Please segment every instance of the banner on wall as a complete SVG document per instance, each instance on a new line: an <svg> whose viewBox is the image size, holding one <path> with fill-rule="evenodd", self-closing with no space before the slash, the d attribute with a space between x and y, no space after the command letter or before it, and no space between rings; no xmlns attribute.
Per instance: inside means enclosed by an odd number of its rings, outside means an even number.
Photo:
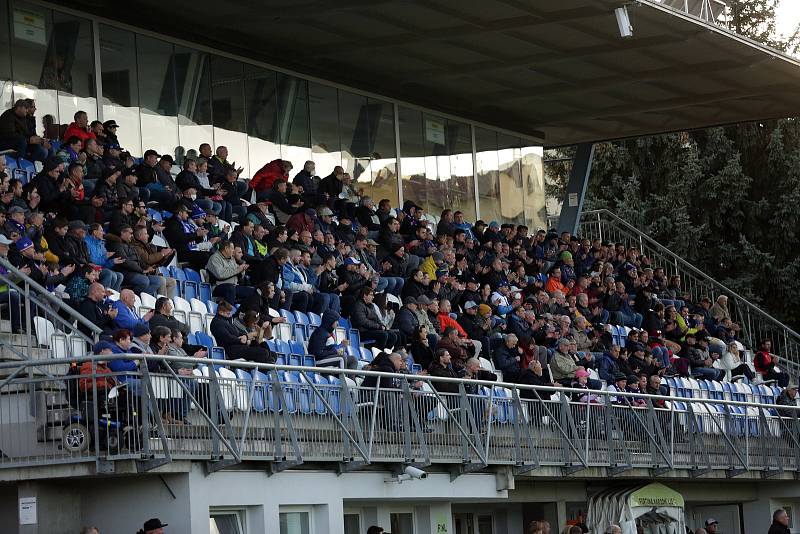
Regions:
<svg viewBox="0 0 800 534"><path fill-rule="evenodd" d="M425 137L427 141L437 144L444 145L445 143L445 132L444 123L433 119L425 119Z"/></svg>
<svg viewBox="0 0 800 534"><path fill-rule="evenodd" d="M45 19L42 15L32 12L24 10L14 9L13 14L13 20L14 34L15 38L26 41L45 46L47 45L46 25Z"/></svg>

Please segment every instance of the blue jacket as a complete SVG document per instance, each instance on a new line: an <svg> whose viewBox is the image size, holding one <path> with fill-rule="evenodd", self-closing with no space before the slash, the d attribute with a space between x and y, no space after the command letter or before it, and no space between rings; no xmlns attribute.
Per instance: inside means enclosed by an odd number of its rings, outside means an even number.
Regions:
<svg viewBox="0 0 800 534"><path fill-rule="evenodd" d="M106 268L113 269L114 265L114 261L106 256L107 251L104 240L99 240L88 234L87 234L85 238L89 252L90 260L92 264Z"/></svg>
<svg viewBox="0 0 800 534"><path fill-rule="evenodd" d="M117 359L115 360L109 360L108 367L112 372L117 373L136 372L138 369L135 360L127 360ZM135 378L126 375L121 375L115 378L120 382L125 383L128 379ZM112 351L115 354L121 354L124 352L118 345L114 344Z"/></svg>
<svg viewBox="0 0 800 534"><path fill-rule="evenodd" d="M606 351L597 363L597 368L600 378L610 384L614 383L614 374L620 371L619 370L616 360L608 353Z"/></svg>
<svg viewBox="0 0 800 534"><path fill-rule="evenodd" d="M114 302L113 307L118 310L117 316L114 320L114 326L119 329L126 329L133 332L135 326L138 324L146 325L147 323L141 319L120 300Z"/></svg>

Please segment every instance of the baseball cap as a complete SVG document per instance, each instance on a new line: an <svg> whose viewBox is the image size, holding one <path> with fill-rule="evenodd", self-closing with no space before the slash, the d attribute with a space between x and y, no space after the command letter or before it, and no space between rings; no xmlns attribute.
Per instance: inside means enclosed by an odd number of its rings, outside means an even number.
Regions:
<svg viewBox="0 0 800 534"><path fill-rule="evenodd" d="M156 151L152 149L147 149L149 150L146 150L143 156L144 159L148 158L150 156L155 156L159 158L161 157Z"/></svg>
<svg viewBox="0 0 800 534"><path fill-rule="evenodd" d="M191 213L191 218L193 219L197 219L202 218L206 216L206 212L198 206L195 205L192 210Z"/></svg>
<svg viewBox="0 0 800 534"><path fill-rule="evenodd" d="M17 251L23 251L34 246L32 240L26 236L22 236L17 242Z"/></svg>
<svg viewBox="0 0 800 534"><path fill-rule="evenodd" d="M79 220L74 220L69 222L68 226L68 230L73 231L71 230L81 229L86 230L87 228L86 224L83 221Z"/></svg>
<svg viewBox="0 0 800 534"><path fill-rule="evenodd" d="M149 333L150 333L150 329L147 323L142 322L135 325L133 329L133 333L134 337L140 337Z"/></svg>
<svg viewBox="0 0 800 534"><path fill-rule="evenodd" d="M345 258L344 263L346 265L359 265L362 263L356 258L352 257L349 257Z"/></svg>
<svg viewBox="0 0 800 534"><path fill-rule="evenodd" d="M420 295L422 296L417 297L417 303L420 305L426 306L432 304L432 300L425 295Z"/></svg>
<svg viewBox="0 0 800 534"><path fill-rule="evenodd" d="M467 310L478 307L477 306L477 304L473 301L469 300L471 301L467 301L464 305L464 309Z"/></svg>
<svg viewBox="0 0 800 534"><path fill-rule="evenodd" d="M96 355L107 349L109 350L113 350L115 346L111 343L107 341L99 341L99 342L95 344L93 351Z"/></svg>
<svg viewBox="0 0 800 534"><path fill-rule="evenodd" d="M319 216L332 216L333 214L332 210L329 208L326 207L319 210Z"/></svg>
<svg viewBox="0 0 800 534"><path fill-rule="evenodd" d="M12 206L12 207L8 209L7 213L8 215L12 215L18 213L24 213L25 211L22 207L18 206Z"/></svg>
<svg viewBox="0 0 800 534"><path fill-rule="evenodd" d="M584 377L589 377L590 375L590 373L583 369L579 369L575 371L575 375L577 378Z"/></svg>
<svg viewBox="0 0 800 534"><path fill-rule="evenodd" d="M168 161L170 164L174 164L174 160L172 156L167 154L160 156L161 161Z"/></svg>
<svg viewBox="0 0 800 534"><path fill-rule="evenodd" d="M719 524L719 523L716 519L712 518L709 518L705 520L705 526L707 527L715 524Z"/></svg>
<svg viewBox="0 0 800 534"><path fill-rule="evenodd" d="M405 305L414 304L418 304L418 302L416 298L412 296L407 296L403 301Z"/></svg>
<svg viewBox="0 0 800 534"><path fill-rule="evenodd" d="M104 129L119 127L115 120L111 120L105 121L103 124Z"/></svg>

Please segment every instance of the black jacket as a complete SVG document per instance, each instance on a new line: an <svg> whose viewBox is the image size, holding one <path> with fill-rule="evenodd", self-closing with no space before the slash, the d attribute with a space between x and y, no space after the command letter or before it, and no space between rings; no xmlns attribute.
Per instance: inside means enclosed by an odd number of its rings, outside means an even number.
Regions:
<svg viewBox="0 0 800 534"><path fill-rule="evenodd" d="M182 260L183 255L189 251L189 246L197 242L197 234L185 234L183 225L179 219L172 217L166 222L163 234L170 246L177 251L179 260Z"/></svg>
<svg viewBox="0 0 800 534"><path fill-rule="evenodd" d="M109 334L113 332L114 328L112 319L108 316L108 306L102 302L98 303L86 297L77 307L78 312L89 321L102 329L104 334ZM81 323L78 323L78 329L83 333L91 338L94 334Z"/></svg>
<svg viewBox="0 0 800 534"><path fill-rule="evenodd" d="M777 522L773 521L768 531L768 534L790 534L791 530L787 527Z"/></svg>
<svg viewBox="0 0 800 534"><path fill-rule="evenodd" d="M135 249L132 245L120 240L116 240L112 241L107 241L107 248L116 254L116 256L125 259L126 261L116 266L116 270L123 273L139 274L143 273L143 269L139 262L139 256Z"/></svg>
<svg viewBox="0 0 800 534"><path fill-rule="evenodd" d="M428 368L429 375L435 377L460 378L450 366L446 367L442 366L438 361L433 361ZM434 381L430 383L437 391L449 393L459 393L458 383L442 382L438 382Z"/></svg>
<svg viewBox="0 0 800 534"><path fill-rule="evenodd" d="M185 191L190 188L196 188L199 197L202 198L206 196L212 196L217 194L214 189L206 189L202 187L196 175L188 170L183 170L175 177L175 184L181 191Z"/></svg>
<svg viewBox="0 0 800 534"><path fill-rule="evenodd" d="M350 319L353 327L363 330L384 330L384 326L381 322L372 305L368 305L361 299L357 299L352 307Z"/></svg>
<svg viewBox="0 0 800 534"><path fill-rule="evenodd" d="M389 388L398 389L400 386L399 378L367 376L362 383L361 388L375 388L380 380L380 388L385 389ZM369 370L373 371L389 373L397 373L397 371L385 353L383 353L372 362Z"/></svg>
<svg viewBox="0 0 800 534"><path fill-rule="evenodd" d="M480 339L487 335L483 328L481 328L477 320L478 319L477 315L471 315L467 313L459 314L457 321L460 326L464 329L469 339Z"/></svg>
<svg viewBox="0 0 800 534"><path fill-rule="evenodd" d="M233 322L230 318L225 317L218 313L212 320L210 327L211 333L214 337L217 343L222 347L227 350L231 347L244 345L239 338L247 333L240 330Z"/></svg>
<svg viewBox="0 0 800 534"><path fill-rule="evenodd" d="M143 163L136 167L137 183L137 187L144 187L149 184L158 182L158 175L156 167L151 167Z"/></svg>
<svg viewBox="0 0 800 534"><path fill-rule="evenodd" d="M36 188L41 198L41 202L38 211L65 214L71 199L70 193L66 191L60 191L59 186L62 178L54 179L43 171L34 177L27 187L27 191Z"/></svg>
<svg viewBox="0 0 800 534"><path fill-rule="evenodd" d="M27 138L29 135L27 122L25 117L18 117L15 113L13 108L9 108L0 115L0 138L4 139L21 136Z"/></svg>

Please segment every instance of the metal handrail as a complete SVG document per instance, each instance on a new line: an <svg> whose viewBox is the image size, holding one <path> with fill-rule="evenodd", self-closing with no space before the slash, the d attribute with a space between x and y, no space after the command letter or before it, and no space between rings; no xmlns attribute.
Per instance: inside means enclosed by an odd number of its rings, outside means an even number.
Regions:
<svg viewBox="0 0 800 534"><path fill-rule="evenodd" d="M89 355L80 357L62 358L49 362L54 365L75 364L86 362L106 362L114 360L135 360L144 364L155 361L162 362L190 363L199 366L219 366L257 370L267 374L272 371L310 372L319 374L342 375L354 378L372 376L419 382L460 384L554 393L573 393L586 394L588 390L593 394L605 397L626 397L677 402L685 402L776 409L789 409L793 411L800 411L800 406L779 405L721 399L701 399L618 391L590 390L561 386L537 386L508 382L397 373L392 373L362 369L358 370L324 367L295 366L282 364L270 364L247 361L229 360L134 353L117 353L106 355ZM40 361L36 362L25 361L0 363L0 369L35 367L40 367L48 363ZM8 380L0 381L0 387L5 386Z"/></svg>
<svg viewBox="0 0 800 534"><path fill-rule="evenodd" d="M796 337L800 343L800 334L796 332L791 328L772 316L767 312L753 304L747 299L705 273L682 257L672 251L626 221L622 219L612 212L606 209L599 209L584 212L582 215L604 215L614 220L614 222L622 226L665 254L669 256L683 267L691 271L695 274L707 280L729 296L741 302L758 314L763 316L772 322L777 326Z"/></svg>
<svg viewBox="0 0 800 534"><path fill-rule="evenodd" d="M800 334L730 288L719 282L677 254L631 224L607 209L598 209L582 213L580 224L590 226L597 225L601 236L609 231L603 229L603 225L613 228L636 244L641 251L645 252L645 246L649 248L651 253L660 256L664 262L674 268L677 273L695 278L698 283L706 285L713 295L714 291L727 295L734 304L733 311L738 311L744 336L754 347L764 336L764 331L780 331L781 335L778 339L773 339L773 343L784 342L783 350L779 357L796 373L800 373Z"/></svg>
<svg viewBox="0 0 800 534"><path fill-rule="evenodd" d="M685 468L698 475L713 469L726 469L730 477L750 470L800 472L800 418L800 407L752 402L768 392L742 392L744 400L690 398L642 393L592 391L596 400L569 400L573 393L585 395L582 389L354 370L141 354L111 354L39 361L59 369L88 361L91 373L41 377L24 376L33 362L0 363L0 370L16 369L0 382L0 394L36 396L31 414L0 406L0 469L94 461L97 469L113 469L108 462L134 460L140 473L179 459L206 461L209 473L246 461L267 461L272 473L308 462L337 462L341 471L376 462L428 465L435 463L457 464L463 473L495 465L512 465L518 474L545 465L561 466L570 472L592 466L607 467L611 474L636 467L655 468L659 472ZM136 360L140 370L98 374L98 361ZM99 387L100 377L112 376L129 386L118 402ZM382 381L368 388L351 379L360 376L393 378L392 388ZM172 412L191 416L191 425L176 425L162 419ZM195 373L180 376L167 364L191 363ZM645 401L632 405L616 403L613 397L634 397ZM161 363L166 373L149 373L147 364ZM73 405L64 416L60 396ZM170 411L179 404L188 410L191 401L191 413ZM429 384L411 392L412 380ZM6 425L13 425L16 432L2 432ZM51 412L45 399L56 399ZM340 379L328 383L324 374ZM561 393L555 400L544 393Z"/></svg>
<svg viewBox="0 0 800 534"><path fill-rule="evenodd" d="M6 257L0 257L0 265L8 271L18 277L30 287L34 289L36 293L49 303L64 311L81 324L97 335L102 334L102 329L87 319L63 300L57 298L49 291L34 280L11 264ZM3 275L0 275L1 280Z"/></svg>

